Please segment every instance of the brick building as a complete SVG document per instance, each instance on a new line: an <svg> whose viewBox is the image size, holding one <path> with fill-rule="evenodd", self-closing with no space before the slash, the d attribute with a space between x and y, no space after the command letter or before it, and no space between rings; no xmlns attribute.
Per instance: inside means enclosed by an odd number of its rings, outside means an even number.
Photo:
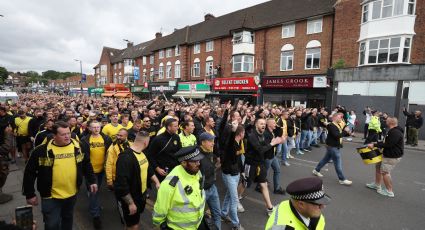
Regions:
<svg viewBox="0 0 425 230"><path fill-rule="evenodd" d="M165 93L171 95L202 98L208 95L219 96L223 98L242 98L255 101L259 91L264 91L264 100L291 105L323 106L331 101L331 80L327 75L332 59L332 40L334 0L301 0L285 1L274 0L243 9L218 17L207 14L202 22L176 30L171 34L164 36L160 33L156 34L154 39L137 45L128 44L126 49L103 48L99 64L94 67L98 85L109 83L124 83L133 84L137 87L143 86L145 82L149 82L149 92L154 93ZM134 69L138 69L140 80L133 81ZM259 87L261 77L264 87Z"/></svg>
<svg viewBox="0 0 425 230"><path fill-rule="evenodd" d="M335 70L334 100L334 104L342 104L360 114L366 105L399 117L401 125L405 123L401 111L404 106L408 107L410 111L418 109L424 111L425 103L425 2L421 0L375 0L371 1L341 0L335 4L335 21L332 64L339 63L340 69ZM422 128L421 138L425 138L425 132ZM359 116L361 124L365 121Z"/></svg>
<svg viewBox="0 0 425 230"><path fill-rule="evenodd" d="M87 75L86 77L86 81L81 85L80 80L81 82L81 78L80 74L75 76L71 76L67 78L63 79L49 80L48 83L49 87L53 88L70 90L71 89L81 89L82 86L85 91L89 88L94 88L96 85L95 77L92 75Z"/></svg>

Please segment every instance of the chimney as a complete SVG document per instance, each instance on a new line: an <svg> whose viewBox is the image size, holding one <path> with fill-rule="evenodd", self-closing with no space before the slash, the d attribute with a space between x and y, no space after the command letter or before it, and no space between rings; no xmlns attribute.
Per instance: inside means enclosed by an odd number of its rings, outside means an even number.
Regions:
<svg viewBox="0 0 425 230"><path fill-rule="evenodd" d="M127 48L132 47L133 46L133 42L127 42Z"/></svg>
<svg viewBox="0 0 425 230"><path fill-rule="evenodd" d="M214 19L215 17L213 14L209 13L204 16L204 21L207 21L211 19Z"/></svg>
<svg viewBox="0 0 425 230"><path fill-rule="evenodd" d="M161 38L162 37L162 33L161 32L158 32L155 34L155 38Z"/></svg>

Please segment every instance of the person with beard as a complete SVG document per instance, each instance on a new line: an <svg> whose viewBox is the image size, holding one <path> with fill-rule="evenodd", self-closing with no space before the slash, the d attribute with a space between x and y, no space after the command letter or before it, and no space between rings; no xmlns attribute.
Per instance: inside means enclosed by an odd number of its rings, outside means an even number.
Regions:
<svg viewBox="0 0 425 230"><path fill-rule="evenodd" d="M156 136L157 130L151 125L152 123L150 118L148 117L144 117L142 121L143 122L142 124L141 131L145 131L145 132L149 133L150 141Z"/></svg>
<svg viewBox="0 0 425 230"><path fill-rule="evenodd" d="M34 115L33 119L31 119L28 125L30 134L30 138L33 143L34 141L36 136L39 131L41 131L46 120L45 116L44 118L44 113L42 109L38 108L37 107L34 111Z"/></svg>
<svg viewBox="0 0 425 230"><path fill-rule="evenodd" d="M203 219L204 213L206 195L203 187L204 185L204 179L200 171L200 162L204 156L199 150L197 146L191 146L182 148L175 154L180 164L171 171L162 182L158 191L157 199L154 206L153 215L153 224L161 229L186 230L196 230L200 226Z"/></svg>
<svg viewBox="0 0 425 230"><path fill-rule="evenodd" d="M128 140L134 142L135 138L137 134L141 129L142 127L142 123L140 119L134 121L132 126L131 129L128 130Z"/></svg>
<svg viewBox="0 0 425 230"><path fill-rule="evenodd" d="M195 115L193 119L194 124L195 128L193 133L197 138L202 132L203 128L204 110L201 108L196 110Z"/></svg>
<svg viewBox="0 0 425 230"><path fill-rule="evenodd" d="M258 119L255 124L255 127L249 135L248 133L247 149L245 167L245 174L247 174L249 179L248 184L255 182L260 184L261 190L267 211L267 214L270 215L273 210L273 206L270 199L270 196L267 184L267 173L265 165L265 153L279 144L282 144L286 139L280 137L276 137L272 139L268 142L264 134L266 126L266 121L263 119Z"/></svg>
<svg viewBox="0 0 425 230"><path fill-rule="evenodd" d="M105 169L107 185L110 190L114 190L113 186L116 176L116 164L119 154L123 153L126 149L130 148L130 147L132 143L128 141L128 131L124 128L122 128L118 133L116 136L116 140L113 143L107 150L107 157L105 167Z"/></svg>
<svg viewBox="0 0 425 230"><path fill-rule="evenodd" d="M54 134L52 132L52 127L54 123L54 121L52 120L48 120L44 123L43 130L37 133L35 137L34 144L33 143L34 148L43 143L47 136Z"/></svg>
<svg viewBox="0 0 425 230"><path fill-rule="evenodd" d="M181 149L182 145L179 137L177 133L179 128L177 120L170 118L164 122L165 132L155 137L149 147L148 154L148 158L159 180L163 181L168 174L172 169L178 165L178 162L175 156L176 152Z"/></svg>
<svg viewBox="0 0 425 230"><path fill-rule="evenodd" d="M157 189L161 186L143 151L146 149L149 144L149 133L141 131L137 133L135 140L131 147L127 149L121 154L119 156L116 165L116 179L114 183L115 194L122 208L123 216L125 221L126 229L139 229L140 214L144 211L147 196L146 192L149 184L149 179L155 183Z"/></svg>
<svg viewBox="0 0 425 230"><path fill-rule="evenodd" d="M93 171L97 180L96 181L98 187L100 188L104 175L104 167L108 148L112 145L112 140L106 135L100 132L100 123L96 121L92 121L89 128L90 130L90 134L81 139L81 146L82 150L85 155L90 156L90 162L93 168ZM101 208L99 200L99 192L94 194L89 194L89 210L91 215L93 219L93 224L95 229L101 229L101 223L100 216Z"/></svg>

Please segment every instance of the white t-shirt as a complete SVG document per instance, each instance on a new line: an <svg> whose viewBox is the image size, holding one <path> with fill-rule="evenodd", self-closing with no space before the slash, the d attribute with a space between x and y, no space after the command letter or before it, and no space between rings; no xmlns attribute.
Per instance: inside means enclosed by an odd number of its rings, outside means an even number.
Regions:
<svg viewBox="0 0 425 230"><path fill-rule="evenodd" d="M350 115L348 119L348 122L353 125L355 125L356 117L355 113L354 115Z"/></svg>

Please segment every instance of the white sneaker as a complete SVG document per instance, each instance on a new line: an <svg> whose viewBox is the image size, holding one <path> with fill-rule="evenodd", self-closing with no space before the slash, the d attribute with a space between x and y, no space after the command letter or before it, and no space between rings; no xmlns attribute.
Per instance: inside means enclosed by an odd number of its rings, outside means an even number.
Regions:
<svg viewBox="0 0 425 230"><path fill-rule="evenodd" d="M315 176L322 177L324 177L322 176L324 175L319 172L315 170L312 171L312 172Z"/></svg>
<svg viewBox="0 0 425 230"><path fill-rule="evenodd" d="M293 159L295 157L290 154L288 154L288 159Z"/></svg>
<svg viewBox="0 0 425 230"><path fill-rule="evenodd" d="M238 213L242 213L246 211L245 210L241 203L239 201L238 204L237 209Z"/></svg>
<svg viewBox="0 0 425 230"><path fill-rule="evenodd" d="M273 209L269 209L267 208L266 212L267 210L267 215L270 216L271 216L272 212L274 211L275 207L271 208Z"/></svg>
<svg viewBox="0 0 425 230"><path fill-rule="evenodd" d="M346 179L344 180L339 180L339 183L342 185L351 185L352 183L352 181Z"/></svg>

